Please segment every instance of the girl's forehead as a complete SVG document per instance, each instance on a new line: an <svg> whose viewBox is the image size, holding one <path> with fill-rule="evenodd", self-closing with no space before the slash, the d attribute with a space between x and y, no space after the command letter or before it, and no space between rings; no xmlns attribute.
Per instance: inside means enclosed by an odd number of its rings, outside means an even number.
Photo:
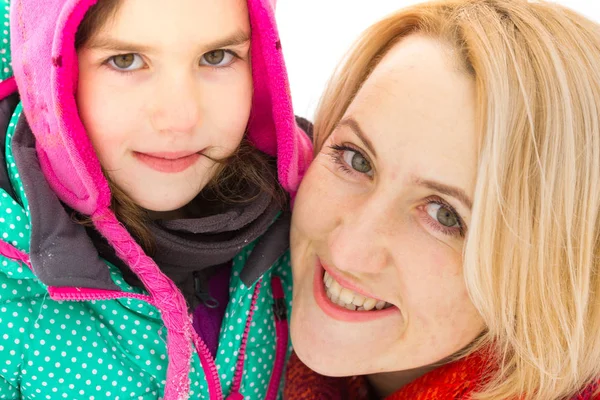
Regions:
<svg viewBox="0 0 600 400"><path fill-rule="evenodd" d="M216 37L228 36L237 31L250 32L250 27L247 7L245 0L171 0L167 3L159 0L130 0L122 2L115 16L102 28L102 33L118 36L127 36L134 40L139 39L153 40L157 45L162 43L171 44L179 41L200 43L215 40Z"/></svg>

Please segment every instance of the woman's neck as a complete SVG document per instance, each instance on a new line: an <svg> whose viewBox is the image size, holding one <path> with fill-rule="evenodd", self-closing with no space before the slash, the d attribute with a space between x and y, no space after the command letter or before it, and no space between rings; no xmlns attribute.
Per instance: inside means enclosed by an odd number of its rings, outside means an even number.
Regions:
<svg viewBox="0 0 600 400"><path fill-rule="evenodd" d="M429 365L413 369L400 371L380 373L368 375L367 378L370 384L379 398L384 398L396 392L406 385L417 379L442 365L439 363Z"/></svg>
<svg viewBox="0 0 600 400"><path fill-rule="evenodd" d="M431 364L411 369L399 371L379 373L368 375L367 376L369 383L379 398L384 398L398 391L405 386L428 373L438 368L457 360L458 355L466 351L472 343L453 354Z"/></svg>

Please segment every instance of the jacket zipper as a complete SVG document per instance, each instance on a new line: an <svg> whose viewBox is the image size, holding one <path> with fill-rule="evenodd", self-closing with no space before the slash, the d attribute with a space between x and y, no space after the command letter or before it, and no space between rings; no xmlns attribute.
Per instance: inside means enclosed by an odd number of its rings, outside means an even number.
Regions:
<svg viewBox="0 0 600 400"><path fill-rule="evenodd" d="M48 287L48 291L51 299L58 301L76 301L80 302L85 301L97 301L130 298L144 301L154 306L156 305L150 296L141 294L113 291L104 291L96 289L92 290L80 288L62 288Z"/></svg>
<svg viewBox="0 0 600 400"><path fill-rule="evenodd" d="M281 378L284 368L288 342L288 334L287 311L281 280L277 277L273 277L271 281L274 301L273 309L275 318L276 330L276 352L273 371L270 380L265 400L275 400L278 394ZM247 319L241 345L238 354L236 369L232 386L226 400L240 400L244 398L240 391L243 374L247 343L250 328L258 297L262 283L262 279L257 282L254 290L250 310ZM195 331L193 331L194 343L202 365L207 374L210 398L214 400L222 400L224 397L215 361L206 345Z"/></svg>
<svg viewBox="0 0 600 400"><path fill-rule="evenodd" d="M276 332L276 352L273 370L270 380L265 400L275 400L278 394L282 375L284 370L288 344L288 333L287 310L284 293L281 281L279 277L273 276L271 280L272 289L274 301L273 308L275 318Z"/></svg>
<svg viewBox="0 0 600 400"><path fill-rule="evenodd" d="M239 391L241 386L241 382L243 374L244 365L244 361L246 350L248 337L252 319L256 306L258 296L262 283L262 277L256 284L251 303L251 307L247 318L240 348L233 382L231 390L227 400L240 400L244 398Z"/></svg>
<svg viewBox="0 0 600 400"><path fill-rule="evenodd" d="M209 391L209 398L213 400L223 400L223 393L215 361L206 345L194 329L192 329L192 337L202 366L205 372Z"/></svg>

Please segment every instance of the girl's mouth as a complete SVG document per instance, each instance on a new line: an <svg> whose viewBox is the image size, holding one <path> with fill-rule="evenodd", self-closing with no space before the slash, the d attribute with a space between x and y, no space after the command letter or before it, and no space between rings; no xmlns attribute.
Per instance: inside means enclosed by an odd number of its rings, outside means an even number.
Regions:
<svg viewBox="0 0 600 400"><path fill-rule="evenodd" d="M133 152L135 158L155 171L167 173L178 173L186 170L196 163L201 156L201 152L188 153L149 153Z"/></svg>

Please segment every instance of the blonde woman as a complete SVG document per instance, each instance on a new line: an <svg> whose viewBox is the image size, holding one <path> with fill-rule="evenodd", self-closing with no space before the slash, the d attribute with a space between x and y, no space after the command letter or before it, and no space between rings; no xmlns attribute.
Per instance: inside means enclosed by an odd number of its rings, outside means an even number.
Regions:
<svg viewBox="0 0 600 400"><path fill-rule="evenodd" d="M296 200L292 234L294 285L292 339L297 356L289 365L286 392L289 399L506 399L543 400L596 398L600 365L600 26L569 10L551 3L516 0L460 0L428 3L406 9L374 25L361 38L334 77L322 100L315 127L316 158L304 179Z"/></svg>

